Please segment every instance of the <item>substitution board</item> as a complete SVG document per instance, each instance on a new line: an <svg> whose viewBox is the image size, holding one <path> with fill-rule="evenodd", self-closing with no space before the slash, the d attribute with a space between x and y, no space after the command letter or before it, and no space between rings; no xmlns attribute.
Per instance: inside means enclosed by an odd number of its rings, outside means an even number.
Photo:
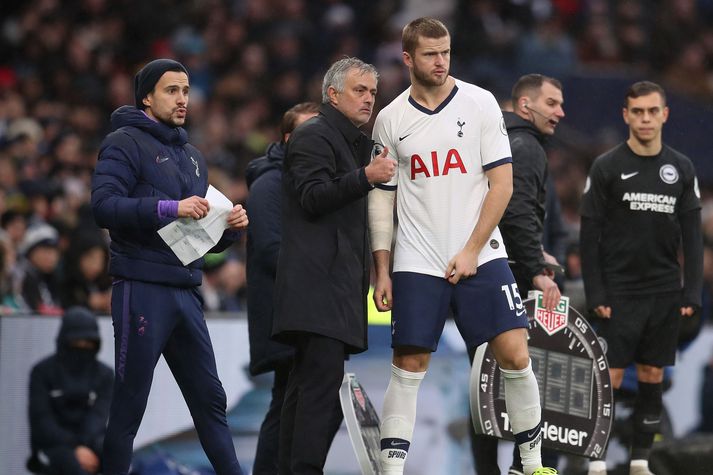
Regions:
<svg viewBox="0 0 713 475"><path fill-rule="evenodd" d="M570 306L568 297L564 297L553 311L547 311L542 304L542 292L536 291L529 293L527 301L514 303L527 310L529 323L529 351L540 392L542 410L543 446L561 451L592 458L601 456L608 440L613 420L613 397L608 365L604 351L595 333L586 320L578 311ZM509 440L513 439L505 406L504 383L492 352L487 343L478 347L473 361L470 384L470 401L475 432Z"/></svg>
<svg viewBox="0 0 713 475"><path fill-rule="evenodd" d="M379 460L380 450L380 440L379 417L365 391L353 373L345 373L340 390L340 400L345 422L361 471L362 475L377 475L381 473Z"/></svg>

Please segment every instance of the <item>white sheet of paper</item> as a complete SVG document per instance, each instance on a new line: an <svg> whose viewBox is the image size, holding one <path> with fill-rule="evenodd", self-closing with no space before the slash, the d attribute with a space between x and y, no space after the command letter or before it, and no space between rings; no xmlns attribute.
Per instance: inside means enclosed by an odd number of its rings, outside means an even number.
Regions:
<svg viewBox="0 0 713 475"><path fill-rule="evenodd" d="M222 236L224 230L228 228L227 217L233 206L229 199L210 184L206 195L210 208L208 215L198 220L187 218L178 219L158 230L158 233L185 266L186 265L205 255L212 247L216 245Z"/></svg>

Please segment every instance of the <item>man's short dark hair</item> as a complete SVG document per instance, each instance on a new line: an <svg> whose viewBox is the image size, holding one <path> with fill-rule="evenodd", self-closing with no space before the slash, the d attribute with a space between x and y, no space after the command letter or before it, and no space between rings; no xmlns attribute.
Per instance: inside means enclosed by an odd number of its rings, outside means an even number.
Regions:
<svg viewBox="0 0 713 475"><path fill-rule="evenodd" d="M654 93L659 93L663 101L664 106L666 103L666 94L663 88L659 84L649 81L640 81L631 85L626 92L624 100L624 108L628 108L629 98L636 98Z"/></svg>
<svg viewBox="0 0 713 475"><path fill-rule="evenodd" d="M412 21L403 28L402 35L402 50L412 55L418 45L419 37L435 39L450 36L447 28L442 22L436 19L423 17Z"/></svg>
<svg viewBox="0 0 713 475"><path fill-rule="evenodd" d="M296 126L298 116L304 114L315 114L319 112L319 104L312 102L303 102L294 106L285 112L281 120L280 129L282 139L284 142L284 136L293 132Z"/></svg>
<svg viewBox="0 0 713 475"><path fill-rule="evenodd" d="M519 98L525 95L535 97L539 96L542 87L545 82L549 83L561 91L562 89L562 85L560 81L554 78L540 74L526 74L528 75L521 76L512 88L511 97L513 103L513 107L515 107Z"/></svg>

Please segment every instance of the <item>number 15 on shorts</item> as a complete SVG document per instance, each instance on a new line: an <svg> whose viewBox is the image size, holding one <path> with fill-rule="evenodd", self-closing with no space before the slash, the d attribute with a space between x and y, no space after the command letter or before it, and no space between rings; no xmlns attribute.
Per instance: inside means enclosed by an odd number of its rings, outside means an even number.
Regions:
<svg viewBox="0 0 713 475"><path fill-rule="evenodd" d="M515 310L519 316L522 309L523 311L523 303L516 282L509 285L505 285L501 286L501 290L505 295L507 299L510 310Z"/></svg>

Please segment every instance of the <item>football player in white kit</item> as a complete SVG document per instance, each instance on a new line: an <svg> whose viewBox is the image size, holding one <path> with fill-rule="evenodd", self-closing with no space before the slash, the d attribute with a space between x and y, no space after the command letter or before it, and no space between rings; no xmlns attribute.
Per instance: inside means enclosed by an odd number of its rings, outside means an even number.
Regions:
<svg viewBox="0 0 713 475"><path fill-rule="evenodd" d="M527 345L527 315L508 264L506 252L497 225L512 194L512 161L507 133L498 103L491 92L449 76L450 38L447 28L438 20L423 17L408 24L402 34L403 60L410 72L411 86L377 115L372 138L389 150L389 156L398 162L398 170L393 180L369 192L369 224L376 275L374 299L379 311L392 310L393 371L385 396L381 421L381 462L384 475L402 474L413 433L418 388L440 338L449 308L469 349L489 341L504 378L508 416L519 446L526 475L550 475L558 472L541 466L541 410L537 382L531 367ZM393 277L389 273L394 201L397 194L398 231L396 236Z"/></svg>

